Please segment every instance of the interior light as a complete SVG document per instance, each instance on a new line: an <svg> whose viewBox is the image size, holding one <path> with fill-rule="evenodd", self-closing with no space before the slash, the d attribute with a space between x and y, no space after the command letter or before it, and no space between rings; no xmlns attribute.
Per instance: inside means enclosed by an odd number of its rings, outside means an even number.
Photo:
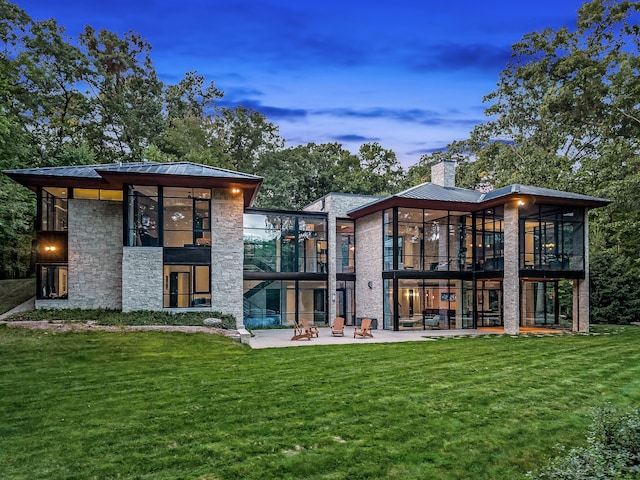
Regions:
<svg viewBox="0 0 640 480"><path fill-rule="evenodd" d="M518 200L518 206L522 206L526 204L525 203L523 200Z"/></svg>

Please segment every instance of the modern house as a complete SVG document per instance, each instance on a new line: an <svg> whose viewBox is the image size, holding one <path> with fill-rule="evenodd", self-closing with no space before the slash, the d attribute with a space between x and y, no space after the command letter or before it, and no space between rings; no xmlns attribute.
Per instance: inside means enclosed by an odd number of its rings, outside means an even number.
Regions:
<svg viewBox="0 0 640 480"><path fill-rule="evenodd" d="M419 329L471 329L487 326L503 327L506 333L517 333L521 327L543 325L587 331L589 304L588 235L587 210L607 205L608 200L583 195L515 184L486 193L454 187L455 164L441 161L432 171L432 181L385 198L331 193L299 211L280 211L251 208L262 181L260 177L186 162L172 163L139 163L9 170L4 173L37 193L37 308L111 308L124 310L193 310L218 311L236 316L238 326L286 325L304 317L317 324L327 324L334 316L343 316L349 326L368 316L376 327L392 330Z"/></svg>

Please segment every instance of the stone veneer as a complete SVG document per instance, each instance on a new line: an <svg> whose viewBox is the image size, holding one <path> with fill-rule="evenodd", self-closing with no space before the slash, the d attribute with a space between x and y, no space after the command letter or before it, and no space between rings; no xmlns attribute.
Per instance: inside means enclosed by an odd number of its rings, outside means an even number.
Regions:
<svg viewBox="0 0 640 480"><path fill-rule="evenodd" d="M337 315L336 301L334 295L336 291L336 267L337 247L336 218L347 218L348 212L380 198L380 197L351 194L330 193L304 208L305 211L322 212L328 213L327 231L329 276L327 288L328 294L328 319L331 324ZM356 253L357 249L358 239L356 235ZM356 309L358 302L358 298L356 293ZM356 271L358 266L356 261Z"/></svg>
<svg viewBox="0 0 640 480"><path fill-rule="evenodd" d="M151 310L158 311L163 309L163 249L159 247L123 247L122 274L122 310L126 312L140 310Z"/></svg>
<svg viewBox="0 0 640 480"><path fill-rule="evenodd" d="M504 267L503 290L503 305L504 327L505 333L513 335L518 334L520 322L520 291L519 268L519 236L518 232L519 222L519 218L518 201L516 200L504 205Z"/></svg>
<svg viewBox="0 0 640 480"><path fill-rule="evenodd" d="M366 245L366 248L356 248L356 266L357 270L356 293L356 317L363 317L376 318L378 322L378 328L382 328L383 322L383 309L384 287L382 278L383 256L382 248L383 244L383 212L377 212L358 219L356 226L356 245Z"/></svg>
<svg viewBox="0 0 640 480"><path fill-rule="evenodd" d="M122 202L109 201L70 199L68 203L68 262L69 268L67 308L94 309L98 308L121 309L122 305L122 207Z"/></svg>
<svg viewBox="0 0 640 480"><path fill-rule="evenodd" d="M243 234L243 194L233 194L230 190L213 189L211 203L211 232L212 240L211 279L212 309L227 314L233 315L236 319L237 328L243 328L243 257L244 253Z"/></svg>

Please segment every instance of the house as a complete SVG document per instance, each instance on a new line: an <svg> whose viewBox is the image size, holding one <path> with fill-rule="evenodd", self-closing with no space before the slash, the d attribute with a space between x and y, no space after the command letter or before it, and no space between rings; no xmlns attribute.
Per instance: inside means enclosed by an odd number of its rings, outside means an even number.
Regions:
<svg viewBox="0 0 640 480"><path fill-rule="evenodd" d="M543 325L587 332L589 303L588 238L587 210L607 205L607 199L516 184L486 193L454 187L455 164L441 161L432 171L432 181L387 197L378 197L330 193L298 212L252 208L262 181L260 177L187 162L169 163L138 163L8 170L4 173L37 193L37 308L110 308L131 310L210 310L235 315L239 327L286 325L302 317L326 325L334 316L342 316L350 326L369 316L376 327L392 330L463 329L498 326L515 335L521 327Z"/></svg>

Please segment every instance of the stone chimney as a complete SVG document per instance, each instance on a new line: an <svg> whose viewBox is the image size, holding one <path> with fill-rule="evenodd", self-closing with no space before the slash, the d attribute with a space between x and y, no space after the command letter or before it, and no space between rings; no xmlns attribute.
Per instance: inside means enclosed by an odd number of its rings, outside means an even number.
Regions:
<svg viewBox="0 0 640 480"><path fill-rule="evenodd" d="M431 183L441 186L446 187L455 187L455 173L456 165L454 161L444 160L436 164L431 167Z"/></svg>

